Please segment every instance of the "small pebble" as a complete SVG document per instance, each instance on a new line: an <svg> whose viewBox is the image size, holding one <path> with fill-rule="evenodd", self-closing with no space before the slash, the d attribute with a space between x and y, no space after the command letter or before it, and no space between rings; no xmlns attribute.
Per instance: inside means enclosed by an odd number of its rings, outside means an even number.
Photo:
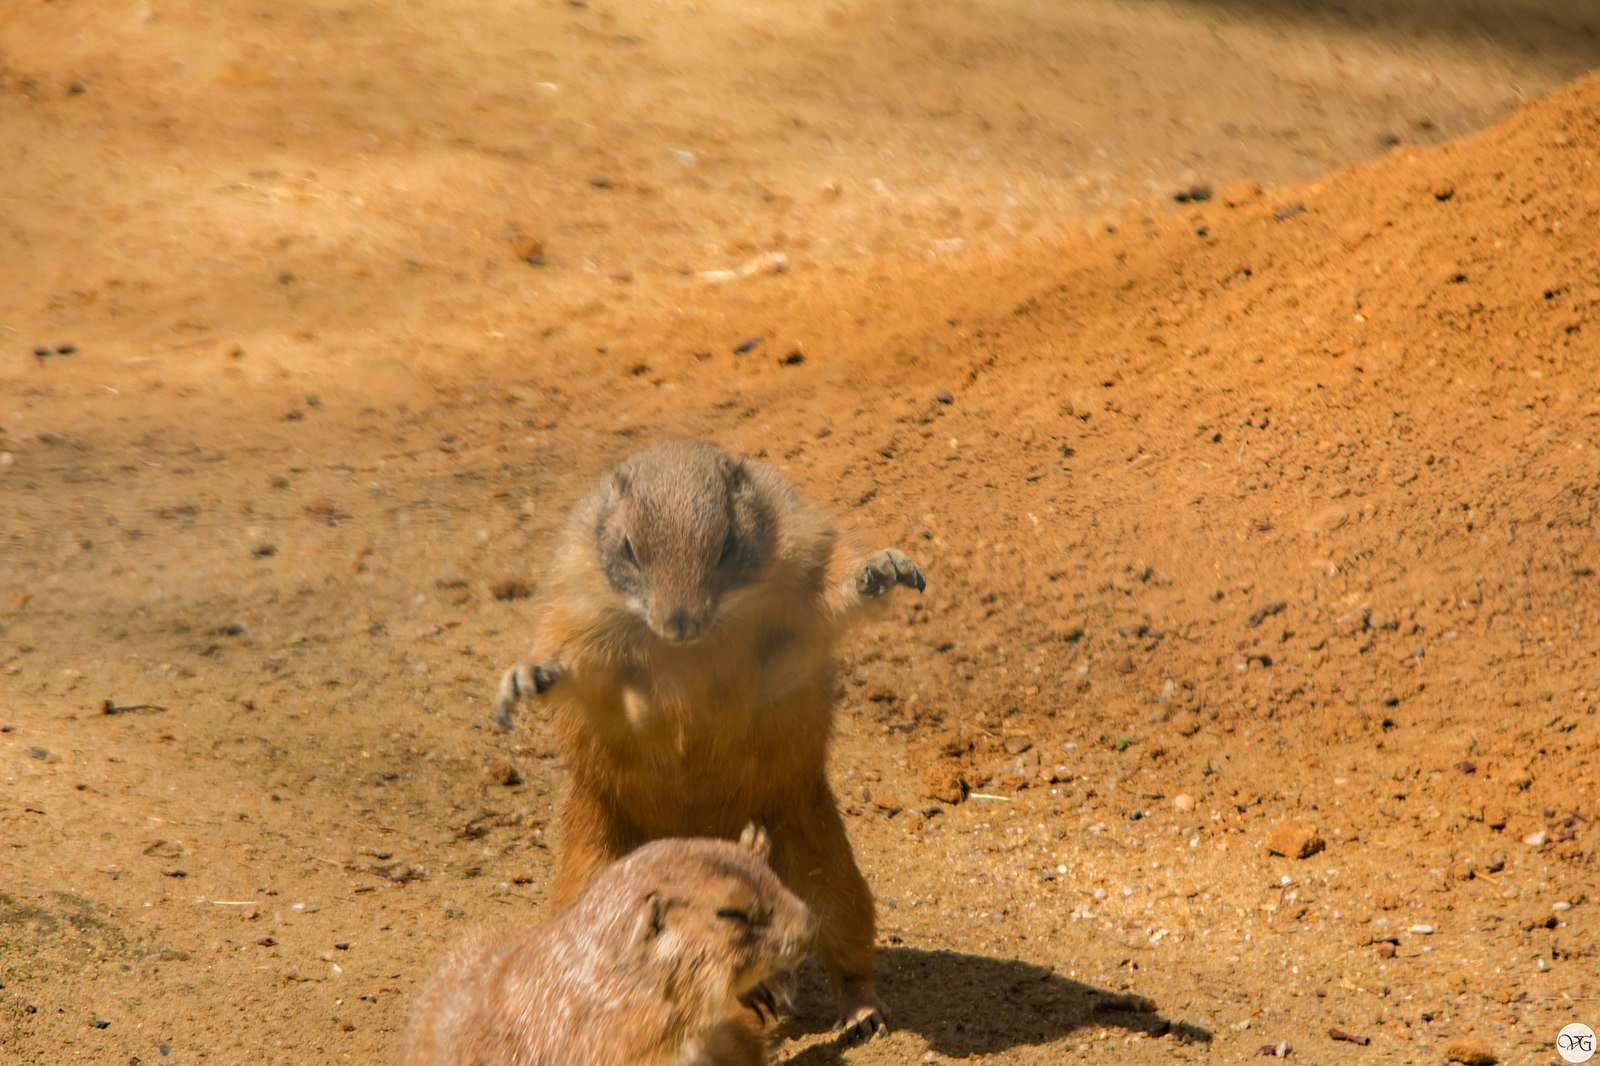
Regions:
<svg viewBox="0 0 1600 1066"><path fill-rule="evenodd" d="M496 759L487 767L487 775L490 780L503 786L514 786L522 782L522 777L514 765L506 759Z"/></svg>
<svg viewBox="0 0 1600 1066"><path fill-rule="evenodd" d="M1434 926L1423 924L1418 924L1410 927L1409 932L1419 935L1431 935L1434 931Z"/></svg>
<svg viewBox="0 0 1600 1066"><path fill-rule="evenodd" d="M1267 835L1265 846L1269 854L1275 854L1297 859L1305 859L1323 850L1324 842L1309 822L1285 822L1274 826Z"/></svg>
<svg viewBox="0 0 1600 1066"><path fill-rule="evenodd" d="M76 353L78 349L75 345L68 343L58 345L54 350L58 355L65 356L70 356Z"/></svg>
<svg viewBox="0 0 1600 1066"><path fill-rule="evenodd" d="M953 397L951 393L947 391L941 390L936 394L935 398L938 403L942 405L949 405L953 403Z"/></svg>
<svg viewBox="0 0 1600 1066"><path fill-rule="evenodd" d="M1173 805L1176 810L1184 812L1193 810L1196 804L1195 797L1186 793L1180 793L1173 798Z"/></svg>
<svg viewBox="0 0 1600 1066"><path fill-rule="evenodd" d="M27 749L27 755L31 758L42 760L48 757L49 753L47 748L40 746L32 746Z"/></svg>

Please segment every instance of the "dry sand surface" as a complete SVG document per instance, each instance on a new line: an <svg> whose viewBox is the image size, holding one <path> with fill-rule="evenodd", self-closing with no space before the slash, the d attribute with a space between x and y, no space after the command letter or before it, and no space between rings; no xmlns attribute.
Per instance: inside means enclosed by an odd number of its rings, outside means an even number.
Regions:
<svg viewBox="0 0 1600 1066"><path fill-rule="evenodd" d="M499 734L487 714L496 674L522 654L539 573L565 508L599 471L645 441L692 434L774 462L847 525L915 556L930 587L847 647L832 775L880 909L882 981L895 1029L865 1048L836 1047L820 974L803 975L800 1016L775 1038L783 1063L1237 1061L1284 1042L1301 1062L1553 1062L1556 1031L1574 1019L1599 1027L1600 609L1600 75L1600 11L1556 0L1110 2L359 0L349 4L5 0L0 28L0 1062L35 1064L394 1062L408 1001L448 943L477 925L541 919L564 769L537 714Z"/></svg>

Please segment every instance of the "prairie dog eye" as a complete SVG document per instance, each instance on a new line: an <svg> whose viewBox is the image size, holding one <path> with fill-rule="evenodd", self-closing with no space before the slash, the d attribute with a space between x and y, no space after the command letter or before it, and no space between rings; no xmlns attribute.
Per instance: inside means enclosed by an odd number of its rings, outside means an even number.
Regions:
<svg viewBox="0 0 1600 1066"><path fill-rule="evenodd" d="M716 918L733 921L743 925L752 925L750 913L736 908L726 907L716 910Z"/></svg>
<svg viewBox="0 0 1600 1066"><path fill-rule="evenodd" d="M730 527L723 542L719 558L719 565L725 565L734 557L739 548L739 543L735 533Z"/></svg>
<svg viewBox="0 0 1600 1066"><path fill-rule="evenodd" d="M637 567L639 563L637 556L630 537L625 536L622 545L622 552L624 557L629 564Z"/></svg>

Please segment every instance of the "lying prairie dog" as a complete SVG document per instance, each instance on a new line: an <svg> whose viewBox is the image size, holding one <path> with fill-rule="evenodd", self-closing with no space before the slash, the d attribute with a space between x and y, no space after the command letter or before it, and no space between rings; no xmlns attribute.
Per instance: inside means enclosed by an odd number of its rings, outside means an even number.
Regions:
<svg viewBox="0 0 1600 1066"><path fill-rule="evenodd" d="M740 1002L772 975L798 964L811 946L817 922L802 902L784 887L765 862L766 834L749 827L739 843L700 839L666 839L647 844L602 872L577 900L536 930L480 933L453 949L414 1003L405 1039L405 1066L762 1066L770 1060L757 1018Z"/></svg>

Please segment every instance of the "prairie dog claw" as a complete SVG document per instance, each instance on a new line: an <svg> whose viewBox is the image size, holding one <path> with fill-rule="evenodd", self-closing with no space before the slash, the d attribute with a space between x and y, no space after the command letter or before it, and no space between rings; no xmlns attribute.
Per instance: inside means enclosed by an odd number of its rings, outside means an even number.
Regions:
<svg viewBox="0 0 1600 1066"><path fill-rule="evenodd" d="M920 594L925 588L925 578L919 567L900 551L893 549L883 549L868 556L855 578L856 588L862 595L876 597L884 595L894 586L899 585L916 589Z"/></svg>
<svg viewBox="0 0 1600 1066"><path fill-rule="evenodd" d="M508 731L511 726L511 713L521 698L527 695L541 695L550 689L559 678L559 672L554 666L547 664L519 664L503 673L493 704L494 720L501 731Z"/></svg>

